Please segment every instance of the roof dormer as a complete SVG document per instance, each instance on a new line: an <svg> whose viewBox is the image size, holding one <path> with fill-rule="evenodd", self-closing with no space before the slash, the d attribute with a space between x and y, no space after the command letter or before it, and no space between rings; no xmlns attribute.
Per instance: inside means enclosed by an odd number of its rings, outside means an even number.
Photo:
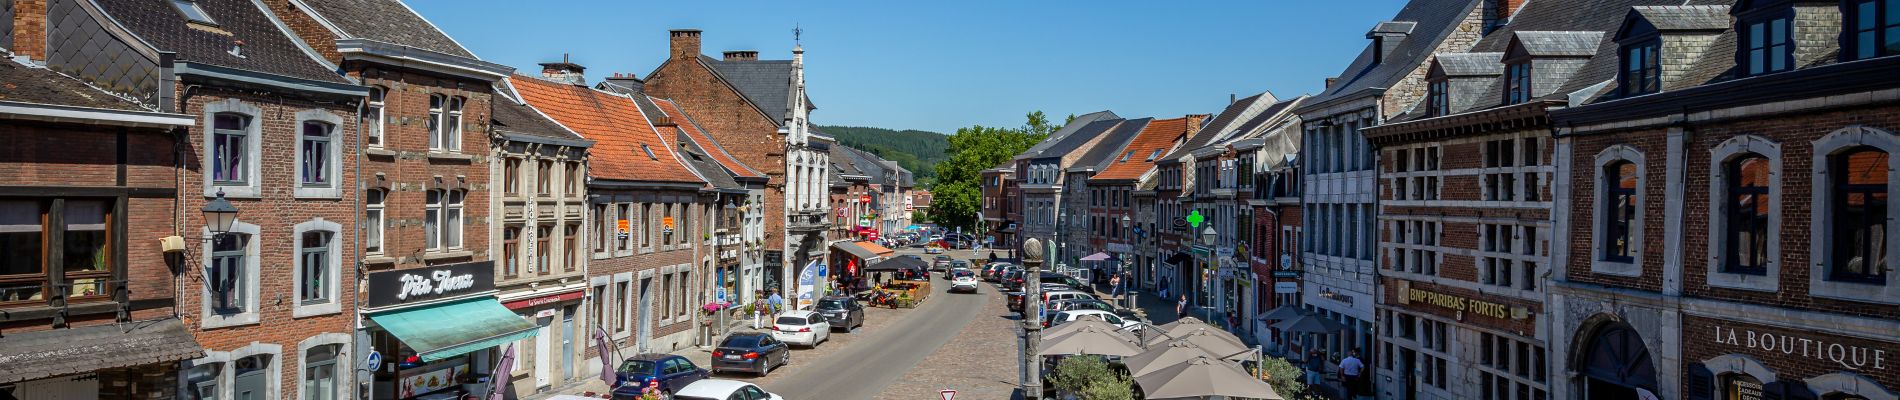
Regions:
<svg viewBox="0 0 1900 400"><path fill-rule="evenodd" d="M1551 94L1587 63L1596 54L1604 36L1604 32L1584 31L1520 31L1514 33L1501 60L1504 66L1503 99L1504 104L1516 104L1530 101Z"/></svg>
<svg viewBox="0 0 1900 400"><path fill-rule="evenodd" d="M1371 48L1372 54L1372 64L1380 64L1409 35L1416 26L1416 22L1406 21L1384 21L1376 24L1365 36L1373 41Z"/></svg>
<svg viewBox="0 0 1900 400"><path fill-rule="evenodd" d="M1699 5L1695 6L1644 6L1632 7L1613 40L1619 45L1618 82L1620 96L1625 97L1662 92L1696 84L1683 79L1692 65L1700 59L1716 38L1731 25L1727 6Z"/></svg>
<svg viewBox="0 0 1900 400"><path fill-rule="evenodd" d="M1846 0L1842 7L1843 31L1840 35L1840 61L1849 61L1888 56L1900 55L1900 2L1885 0ZM1797 58L1806 54L1807 42L1798 36L1797 43ZM1804 10L1808 7L1805 3L1797 5L1797 14L1805 14Z"/></svg>
<svg viewBox="0 0 1900 400"><path fill-rule="evenodd" d="M1487 85L1503 73L1503 65L1497 62L1503 53L1441 53L1432 58L1426 78L1427 84L1426 112L1432 117L1448 115L1488 104L1478 104L1479 94L1485 91Z"/></svg>

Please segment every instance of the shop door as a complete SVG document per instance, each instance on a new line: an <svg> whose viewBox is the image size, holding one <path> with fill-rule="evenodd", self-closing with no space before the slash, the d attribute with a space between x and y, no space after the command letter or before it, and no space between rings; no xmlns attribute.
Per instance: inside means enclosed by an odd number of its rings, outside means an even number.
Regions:
<svg viewBox="0 0 1900 400"><path fill-rule="evenodd" d="M552 316L541 318L537 320L538 329L535 341L535 366L534 375L536 387L544 387L551 385L551 375L553 371L550 364L552 360L551 344L552 336L551 328Z"/></svg>
<svg viewBox="0 0 1900 400"><path fill-rule="evenodd" d="M649 341L653 321L652 310L652 278L643 278L640 282L640 289L638 310L639 310L638 328L636 332L636 349L644 353L649 347Z"/></svg>
<svg viewBox="0 0 1900 400"><path fill-rule="evenodd" d="M1401 381L1404 385L1404 389L1401 393L1401 400L1407 400L1413 399L1414 393L1417 393L1417 374L1418 367L1415 363L1415 351L1411 349L1401 349L1398 360L1401 371L1402 377Z"/></svg>
<svg viewBox="0 0 1900 400"><path fill-rule="evenodd" d="M569 306L564 308L563 312L562 345L562 376L564 381L571 381L575 379L574 360L575 348L574 350L575 337L578 333L574 330L574 318L576 311L575 306Z"/></svg>
<svg viewBox="0 0 1900 400"><path fill-rule="evenodd" d="M267 378L268 366L268 354L241 358L236 362L235 379L233 386L233 392L236 400L262 400L266 399L269 382Z"/></svg>

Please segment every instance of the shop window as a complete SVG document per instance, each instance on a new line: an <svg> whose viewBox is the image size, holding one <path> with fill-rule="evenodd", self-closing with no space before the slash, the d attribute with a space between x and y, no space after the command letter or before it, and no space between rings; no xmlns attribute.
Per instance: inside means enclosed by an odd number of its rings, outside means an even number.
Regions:
<svg viewBox="0 0 1900 400"><path fill-rule="evenodd" d="M1763 383L1749 374L1737 373L1723 374L1719 377L1721 390L1723 399L1759 399L1766 398Z"/></svg>
<svg viewBox="0 0 1900 400"><path fill-rule="evenodd" d="M1854 60L1896 55L1900 55L1900 0L1851 0L1846 8L1847 32L1843 37L1846 44L1841 47L1852 51L1842 51L1848 60Z"/></svg>
<svg viewBox="0 0 1900 400"><path fill-rule="evenodd" d="M302 388L300 392L304 400L336 400L341 389L338 384L338 361L341 345L335 344L312 347L304 353L303 358L304 363Z"/></svg>
<svg viewBox="0 0 1900 400"><path fill-rule="evenodd" d="M371 255L379 255L383 253L384 239L386 200L388 191L380 189L370 189L365 191L364 218L362 225L365 235L365 253Z"/></svg>
<svg viewBox="0 0 1900 400"><path fill-rule="evenodd" d="M380 148L384 146L385 117L383 112L385 104L386 89L380 86L370 86L363 114L361 124L365 125L366 138L366 145L372 148Z"/></svg>
<svg viewBox="0 0 1900 400"><path fill-rule="evenodd" d="M520 275L520 237L522 228L517 226L509 226L504 228L503 235L503 251L502 258L504 276L514 277Z"/></svg>
<svg viewBox="0 0 1900 400"><path fill-rule="evenodd" d="M1829 169L1833 172L1830 202L1827 212L1831 213L1834 239L1832 244L1829 280L1837 281L1885 285L1887 280L1887 227L1889 192L1889 153L1870 147L1861 147L1848 150L1831 157Z"/></svg>

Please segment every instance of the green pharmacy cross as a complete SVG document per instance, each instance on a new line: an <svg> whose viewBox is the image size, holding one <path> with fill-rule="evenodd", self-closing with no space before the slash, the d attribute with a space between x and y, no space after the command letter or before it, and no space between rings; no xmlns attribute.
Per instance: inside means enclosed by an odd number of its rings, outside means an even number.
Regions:
<svg viewBox="0 0 1900 400"><path fill-rule="evenodd" d="M1185 217L1189 224L1194 228L1198 228L1204 220L1204 217L1197 210L1193 210Z"/></svg>

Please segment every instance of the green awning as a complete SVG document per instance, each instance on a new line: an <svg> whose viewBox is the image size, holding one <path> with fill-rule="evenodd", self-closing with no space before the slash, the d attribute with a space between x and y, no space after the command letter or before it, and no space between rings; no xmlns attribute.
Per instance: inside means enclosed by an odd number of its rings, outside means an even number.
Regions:
<svg viewBox="0 0 1900 400"><path fill-rule="evenodd" d="M469 300L439 304L378 314L371 314L370 318L413 350L425 361L436 361L535 336L538 327L510 311L493 298L480 298Z"/></svg>

